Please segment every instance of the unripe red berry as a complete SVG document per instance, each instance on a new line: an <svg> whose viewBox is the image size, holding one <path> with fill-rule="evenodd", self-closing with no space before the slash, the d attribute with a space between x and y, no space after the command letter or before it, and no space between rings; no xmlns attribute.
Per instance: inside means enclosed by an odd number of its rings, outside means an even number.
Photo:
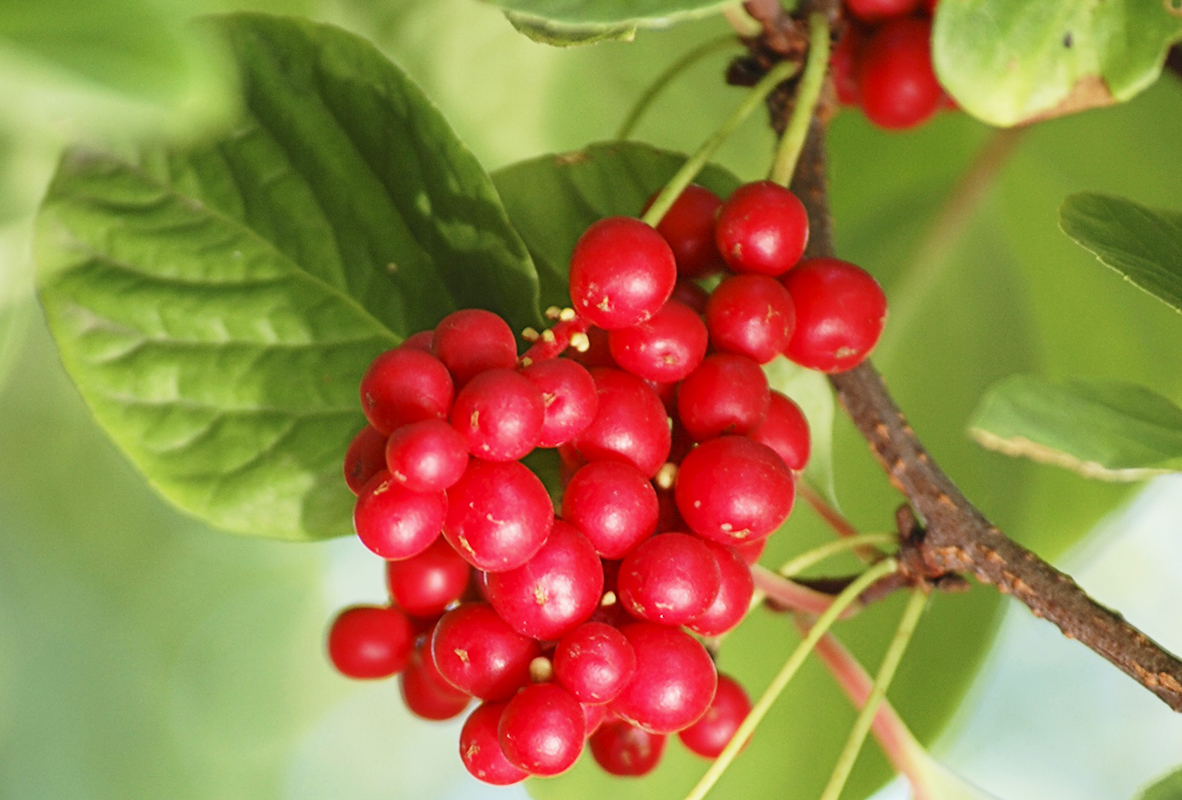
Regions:
<svg viewBox="0 0 1182 800"><path fill-rule="evenodd" d="M704 538L729 545L767 536L787 518L794 500L793 477L781 458L770 448L744 437L727 436L705 442L693 450L682 462L675 482L675 497L682 516L693 531Z"/></svg>
<svg viewBox="0 0 1182 800"><path fill-rule="evenodd" d="M828 373L842 372L853 368L868 356L876 345L886 320L887 304L882 289L870 274L853 264L832 258L819 258L806 261L785 277L784 284L792 296L797 315L797 327L785 351L788 358L804 367Z"/></svg>
<svg viewBox="0 0 1182 800"><path fill-rule="evenodd" d="M454 397L454 387L450 373L440 360L417 349L399 347L381 354L370 365L360 383L361 406L370 424L380 432L387 435L398 426L427 419L446 419Z"/></svg>
<svg viewBox="0 0 1182 800"><path fill-rule="evenodd" d="M499 739L503 752L510 763L534 776L555 776L569 769L581 754L585 740L586 720L581 704L561 686L551 683L544 683L526 687L510 700L502 714L498 727Z"/></svg>
<svg viewBox="0 0 1182 800"><path fill-rule="evenodd" d="M354 495L359 494L365 483L386 467L385 459L386 437L371 426L367 425L352 440L346 452L344 460L344 472L347 484Z"/></svg>
<svg viewBox="0 0 1182 800"><path fill-rule="evenodd" d="M393 479L388 471L382 470L363 486L354 508L354 528L362 543L380 557L390 560L410 558L426 550L439 536L448 512L447 495L443 492L419 493L407 489Z"/></svg>
<svg viewBox="0 0 1182 800"><path fill-rule="evenodd" d="M701 539L681 533L664 533L646 540L624 558L620 566L617 594L625 609L635 617L666 625L682 625L703 613L710 607L718 593L721 578L717 559Z"/></svg>
<svg viewBox="0 0 1182 800"><path fill-rule="evenodd" d="M749 438L761 443L776 451L791 470L798 472L804 469L807 464L810 453L810 431L806 417L798 405L782 393L772 390L768 412L762 423L748 433Z"/></svg>
<svg viewBox="0 0 1182 800"><path fill-rule="evenodd" d="M584 704L601 704L609 702L617 697L630 680L636 665L635 654L627 638L614 627L603 623L589 622L581 625L564 636L555 649L553 663L555 679Z"/></svg>
<svg viewBox="0 0 1182 800"><path fill-rule="evenodd" d="M512 630L489 604L481 603L467 603L447 612L437 624L431 640L432 655L439 672L453 687L484 700L506 700L530 681L529 664L541 652L537 642Z"/></svg>
<svg viewBox="0 0 1182 800"><path fill-rule="evenodd" d="M716 226L716 243L723 257L734 271L756 273L775 276L786 272L801 258L808 240L808 224L807 213L801 201L787 189L771 181L761 181L740 186L721 206Z"/></svg>
<svg viewBox="0 0 1182 800"><path fill-rule="evenodd" d="M328 654L333 664L340 673L348 677L362 679L388 677L402 670L406 665L413 649L413 631L405 613L394 607L354 606L341 611L331 625L327 643Z"/></svg>
<svg viewBox="0 0 1182 800"><path fill-rule="evenodd" d="M396 482L414 492L435 492L444 491L458 481L466 468L468 460L468 442L450 425L443 420L431 419L399 427L390 435L385 448L385 465Z"/></svg>
<svg viewBox="0 0 1182 800"><path fill-rule="evenodd" d="M443 538L439 538L423 552L416 556L402 561L389 561L386 565L387 586L392 600L409 614L421 617L432 617L443 613L450 604L460 599L468 586L470 566Z"/></svg>
<svg viewBox="0 0 1182 800"><path fill-rule="evenodd" d="M541 433L545 412L542 396L533 382L519 373L508 369L490 369L471 378L458 394L452 409L451 423L464 438L472 455L487 461L514 461L523 457L533 450Z"/></svg>
<svg viewBox="0 0 1182 800"><path fill-rule="evenodd" d="M530 559L544 544L553 523L553 506L546 488L534 473L518 461L490 462L473 459L461 480L448 491L449 507L443 530L444 535L455 550L477 569L493 572L516 568Z"/></svg>
<svg viewBox="0 0 1182 800"><path fill-rule="evenodd" d="M742 355L722 353L708 356L697 369L681 383L677 403L679 419L689 435L698 441L724 434L745 434L759 425L766 415L770 402L770 392L767 379L759 365L751 359Z"/></svg>
<svg viewBox="0 0 1182 800"><path fill-rule="evenodd" d="M486 702L477 707L466 720L459 736L459 747L461 759L470 774L485 783L498 786L515 784L529 776L508 761L500 744L498 730L507 702Z"/></svg>
<svg viewBox="0 0 1182 800"><path fill-rule="evenodd" d="M729 277L716 287L708 302L705 315L711 343L717 350L746 356L760 364L766 364L782 353L790 339L796 324L796 317L791 297L780 282L768 276L747 274Z"/></svg>
<svg viewBox="0 0 1182 800"><path fill-rule="evenodd" d="M668 457L671 440L667 413L658 394L641 379L620 370L598 368L590 371L597 387L598 407L595 419L587 429L571 442L585 460L608 460L631 464L647 476L655 475Z"/></svg>
<svg viewBox="0 0 1182 800"><path fill-rule="evenodd" d="M897 130L913 127L929 119L940 107L943 93L933 70L931 59L931 22L925 19L902 18L885 21L865 42L858 65L858 83L863 111L871 122L883 128Z"/></svg>
<svg viewBox="0 0 1182 800"><path fill-rule="evenodd" d="M651 733L621 720L613 720L603 724L598 732L590 738L589 743L595 761L610 775L636 777L647 774L655 768L661 759L667 739L667 735Z"/></svg>
<svg viewBox="0 0 1182 800"><path fill-rule="evenodd" d="M576 244L572 255L569 274L572 303L579 314L600 328L611 330L635 325L651 317L669 298L677 278L677 269L673 252L658 232L638 219L626 217L610 217L594 223L582 235Z"/></svg>
<svg viewBox="0 0 1182 800"><path fill-rule="evenodd" d="M497 314L480 309L464 309L448 315L436 326L432 342L433 352L447 367L454 379L455 387L463 387L473 376L490 369L510 369L515 366L517 357L515 336L507 323Z"/></svg>
<svg viewBox="0 0 1182 800"><path fill-rule="evenodd" d="M746 692L736 680L729 676L720 673L714 698L704 716L691 726L679 732L679 736L688 749L701 756L711 759L717 758L729 743L752 708L752 704Z"/></svg>
<svg viewBox="0 0 1182 800"><path fill-rule="evenodd" d="M646 622L637 622L622 626L621 631L633 646L637 661L637 668L625 689L609 706L623 720L654 733L670 733L686 728L702 717L714 696L717 678L714 663L705 649L696 639L677 628Z"/></svg>
<svg viewBox="0 0 1182 800"><path fill-rule="evenodd" d="M598 406L598 398L595 383L587 369L577 362L564 358L557 358L537 362L529 365L522 371L523 375L532 382L541 394L544 410L544 419L537 443L538 447L554 447L568 442L583 432L593 422Z"/></svg>
<svg viewBox="0 0 1182 800"><path fill-rule="evenodd" d="M716 194L701 186L692 183L684 189L655 228L668 243L675 256L678 274L683 277L692 278L704 277L722 270L725 266L714 240L715 217L722 201ZM644 208L646 212L655 199L654 194Z"/></svg>

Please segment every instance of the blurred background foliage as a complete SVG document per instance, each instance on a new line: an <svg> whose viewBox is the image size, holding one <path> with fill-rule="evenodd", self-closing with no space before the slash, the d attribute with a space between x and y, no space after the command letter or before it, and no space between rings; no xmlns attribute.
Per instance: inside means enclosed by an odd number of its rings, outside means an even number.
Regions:
<svg viewBox="0 0 1182 800"><path fill-rule="evenodd" d="M28 241L32 215L63 145L77 140L121 150L135 142L208 137L231 120L237 100L232 72L216 43L200 39L185 22L195 11L264 10L332 21L369 38L417 80L488 169L608 138L652 77L684 51L726 31L716 18L638 34L635 41L561 51L525 40L496 9L470 0L204 0L198 4L167 0L57 0L0 7L0 307L0 798L417 798L494 796L457 772L457 726L416 723L401 710L394 682L357 686L333 676L321 653L322 629L335 607L382 598L380 569L355 541L291 545L231 537L183 516L161 502L98 430L62 370L33 297ZM1065 194L1083 189L1123 194L1151 206L1182 208L1182 137L1176 136L1182 85L1169 77L1129 104L1037 125L1017 137L991 188L950 248L931 259L932 222L976 155L998 134L962 115L948 114L907 136L883 134L849 111L835 118L831 138L832 199L839 251L880 277L897 312L876 362L930 450L972 499L1006 531L1050 558L1060 555L1135 491L985 453L964 435L965 423L987 385L1011 373L1125 378L1182 401L1182 321L1168 308L1127 286L1056 230L1056 210ZM1117 734L1122 713L1163 742L1182 742L1178 720L1135 686L1096 700L1110 715L1063 714L1090 702L1048 669L1108 675L1109 666L1035 622L1000 654L962 712L951 752L986 785L1009 736L1023 741L1034 779L1008 783L1014 799L1055 795L1054 768L1037 763L1054 741L1083 741L1092 752ZM936 735L980 660L999 605L990 589L936 600L900 675L892 694L937 697L909 720L925 738ZM693 150L736 103L741 93L718 79L728 57L721 52L697 64L658 101L635 136L673 150ZM887 529L898 498L840 415L836 440L837 491L847 515L866 530ZM1114 598L1133 588L1146 607L1177 606L1178 582L1165 552L1148 581L1145 564L1106 569L1091 543L1074 556ZM785 620L763 616L732 641L723 663L759 691L777 665L760 645L787 653L794 641ZM842 737L854 715L816 667L769 719L814 719L820 738ZM761 120L752 120L721 151L718 161L747 180L763 175L773 141ZM1067 763L1122 776L1099 786L1136 786L1169 762L1114 753ZM781 769L825 777L831 764L800 742L768 736L752 745L780 755ZM804 507L768 553L769 564L826 535ZM896 612L889 604L857 621L872 664ZM1177 614L1172 627L1148 631L1176 651L1182 648ZM988 717L1012 700L1016 685L1027 717ZM1127 540L1129 526L1110 520L1104 543ZM870 791L878 773L864 772L849 796ZM1169 503L1180 493L1176 481L1154 490ZM671 745L672 758L697 775L695 762ZM552 782L541 790L552 796L578 796ZM601 796L604 784L579 784L588 796ZM774 790L778 776L765 775L759 785ZM883 765L871 746L864 761Z"/></svg>

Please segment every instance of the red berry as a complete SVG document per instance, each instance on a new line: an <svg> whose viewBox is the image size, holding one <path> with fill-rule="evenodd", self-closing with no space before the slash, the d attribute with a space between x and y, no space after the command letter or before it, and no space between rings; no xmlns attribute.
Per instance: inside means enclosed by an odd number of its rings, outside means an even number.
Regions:
<svg viewBox="0 0 1182 800"><path fill-rule="evenodd" d="M684 189L655 228L666 240L674 254L679 275L690 278L703 277L722 270L725 266L714 240L715 216L722 202L718 196L706 188L693 184ZM644 208L646 212L655 199L654 194Z"/></svg>
<svg viewBox="0 0 1182 800"><path fill-rule="evenodd" d="M729 277L716 287L708 302L705 315L711 343L719 351L744 355L761 364L768 363L784 351L795 327L795 312L791 297L780 282L768 276L747 274Z"/></svg>
<svg viewBox="0 0 1182 800"><path fill-rule="evenodd" d="M444 491L458 481L466 468L468 460L468 449L466 441L452 426L442 420L431 419L399 427L390 435L385 448L385 465L396 482L414 492L435 492Z"/></svg>
<svg viewBox="0 0 1182 800"><path fill-rule="evenodd" d="M543 546L553 523L553 506L548 493L539 478L519 461L487 462L473 459L461 480L448 491L449 507L443 533L454 549L477 569L493 572L513 569L525 563Z"/></svg>
<svg viewBox="0 0 1182 800"><path fill-rule="evenodd" d="M405 339L398 347L402 348L419 350L433 355L433 349L432 345L434 336L434 330L427 330L418 332Z"/></svg>
<svg viewBox="0 0 1182 800"><path fill-rule="evenodd" d="M402 561L388 561L386 567L387 584L391 598L398 606L413 616L432 617L443 613L448 605L460 599L468 585L470 565L441 537L419 555Z"/></svg>
<svg viewBox="0 0 1182 800"><path fill-rule="evenodd" d="M715 693L716 675L714 664L706 650L696 639L677 628L646 622L637 622L623 626L621 631L633 646L637 661L636 671L622 693L609 706L621 718L652 733L671 733L685 728L697 721L706 711Z"/></svg>
<svg viewBox="0 0 1182 800"><path fill-rule="evenodd" d="M931 61L931 22L925 19L903 18L889 20L868 37L862 51L858 69L858 83L863 110L869 120L880 127L895 130L910 128L927 120L937 111L942 101L943 92L934 73Z"/></svg>
<svg viewBox="0 0 1182 800"><path fill-rule="evenodd" d="M472 455L487 461L514 461L523 457L533 450L537 443L543 425L545 410L542 397L534 383L520 373L506 369L491 369L474 376L458 393L451 414L451 424L462 434Z"/></svg>
<svg viewBox="0 0 1182 800"><path fill-rule="evenodd" d="M600 559L587 539L571 525L557 519L545 545L526 563L512 570L487 574L484 581L488 600L504 620L519 633L543 641L558 639L587 619L597 608L603 593L603 573Z"/></svg>
<svg viewBox="0 0 1182 800"><path fill-rule="evenodd" d="M766 415L770 402L770 393L767 379L759 365L749 357L733 354L714 354L706 358L698 368L682 382L678 395L678 413L680 421L689 435L699 441L726 433L745 434L759 425Z"/></svg>
<svg viewBox="0 0 1182 800"><path fill-rule="evenodd" d="M432 655L439 672L453 687L484 700L504 700L510 698L521 687L529 683L529 663L541 653L537 642L512 630L487 603L467 603L447 612L437 624L431 640Z"/></svg>
<svg viewBox="0 0 1182 800"><path fill-rule="evenodd" d="M804 367L829 373L842 372L853 368L868 356L876 344L884 326L887 313L886 299L881 288L871 275L853 264L832 258L819 258L806 261L784 278L784 283L792 297L797 313L797 327L785 353L789 359Z"/></svg>
<svg viewBox="0 0 1182 800"><path fill-rule="evenodd" d="M743 620L749 608L754 592L754 583L750 568L745 560L735 549L707 540L701 540L715 560L720 574L719 589L709 607L704 611L684 624L687 628L697 634L708 637L720 635L733 629Z"/></svg>
<svg viewBox="0 0 1182 800"><path fill-rule="evenodd" d="M371 425L386 436L401 425L428 419L446 419L455 394L451 374L440 360L419 350L399 347L381 354L370 365L361 381L360 392L362 409Z"/></svg>
<svg viewBox="0 0 1182 800"><path fill-rule="evenodd" d="M764 538L748 540L744 542L732 544L731 546L748 565L752 565L758 562L767 545L768 539Z"/></svg>
<svg viewBox="0 0 1182 800"><path fill-rule="evenodd" d="M420 493L409 490L394 480L389 471L383 470L365 483L354 507L354 527L359 538L365 546L380 557L390 560L410 558L426 550L438 537L448 513L448 501L445 492Z"/></svg>
<svg viewBox="0 0 1182 800"><path fill-rule="evenodd" d="M677 278L676 262L672 251L658 232L637 218L611 217L596 222L585 231L576 244L572 255L569 274L571 298L577 312L596 326L608 330L628 327L640 323L652 316L669 298Z"/></svg>
<svg viewBox="0 0 1182 800"><path fill-rule="evenodd" d="M776 529L788 516L794 500L794 486L792 474L774 450L744 437L728 436L703 443L693 450L681 464L675 483L675 497L682 516L693 531L704 538L728 545L766 536Z"/></svg>
<svg viewBox="0 0 1182 800"><path fill-rule="evenodd" d="M445 364L452 375L456 386L461 387L477 374L490 369L512 369L517 362L516 341L512 330L504 320L494 313L479 309L464 309L448 315L437 325L433 336L432 347L434 354Z"/></svg>
<svg viewBox="0 0 1182 800"><path fill-rule="evenodd" d="M596 461L581 467L570 480L563 494L562 516L585 534L597 552L605 558L620 559L656 530L659 508L656 492L646 476L631 465L605 461Z"/></svg>
<svg viewBox="0 0 1182 800"><path fill-rule="evenodd" d="M632 646L620 631L609 625L597 622L587 622L564 636L555 649L553 663L555 679L583 704L603 704L615 699L627 684L635 670L636 660Z"/></svg>
<svg viewBox="0 0 1182 800"><path fill-rule="evenodd" d="M424 646L415 649L408 664L399 677L400 691L404 702L409 710L418 717L429 720L444 720L456 717L466 709L471 700L471 696L455 688L440 675L432 657L429 639Z"/></svg>
<svg viewBox="0 0 1182 800"><path fill-rule="evenodd" d="M857 25L848 25L841 35L831 54L830 68L839 102L850 107L859 105L861 100L857 79L858 66L865 35Z"/></svg>
<svg viewBox="0 0 1182 800"><path fill-rule="evenodd" d="M800 200L786 188L770 181L760 181L742 186L727 199L720 209L716 227L716 241L719 250L733 271L756 273L775 276L786 272L799 260L807 244L809 227L806 210Z"/></svg>
<svg viewBox="0 0 1182 800"><path fill-rule="evenodd" d="M748 433L749 438L761 443L776 451L790 469L799 472L805 468L810 454L810 433L807 420L802 410L791 399L779 392L772 390L768 412L761 424Z"/></svg>
<svg viewBox="0 0 1182 800"><path fill-rule="evenodd" d="M569 353L571 358L589 370L598 367L613 368L617 367L610 353L608 338L608 331L598 327L592 326L587 329L588 343L588 349L584 352Z"/></svg>
<svg viewBox="0 0 1182 800"><path fill-rule="evenodd" d="M512 764L534 776L554 776L566 771L575 763L582 751L585 739L586 725L585 715L579 702L563 688L553 683L544 683L526 687L510 700L502 714L498 728L500 743L506 757Z"/></svg>
<svg viewBox="0 0 1182 800"><path fill-rule="evenodd" d="M654 476L667 459L671 440L667 414L659 395L641 379L620 370L598 368L590 371L597 387L598 407L595 419L587 429L571 442L585 460L608 460L631 464L648 476Z"/></svg>
<svg viewBox="0 0 1182 800"><path fill-rule="evenodd" d="M635 617L666 625L681 625L702 614L710 607L718 593L720 582L719 562L701 539L681 533L664 533L646 540L624 558L620 566L617 594L625 609Z"/></svg>
<svg viewBox="0 0 1182 800"><path fill-rule="evenodd" d="M529 775L511 764L506 757L499 741L498 728L507 702L486 702L477 707L466 720L460 734L459 745L461 759L470 774L485 783L496 785L510 785L524 780Z"/></svg>
<svg viewBox="0 0 1182 800"><path fill-rule="evenodd" d="M581 703L586 722L586 736L590 738L608 718L609 712L605 704L593 704Z"/></svg>
<svg viewBox="0 0 1182 800"><path fill-rule="evenodd" d="M610 775L635 777L647 774L655 768L661 759L667 739L666 735L651 733L621 720L613 720L603 724L600 729L589 739L589 745L596 762Z"/></svg>
<svg viewBox="0 0 1182 800"><path fill-rule="evenodd" d="M571 440L583 432L593 422L598 406L598 399L595 383L587 369L580 364L565 358L556 358L530 364L521 373L531 381L541 394L544 410L544 419L537 443L538 447L555 447Z"/></svg>
<svg viewBox="0 0 1182 800"><path fill-rule="evenodd" d="M681 303L699 314L704 314L709 295L703 288L693 281L688 279L678 279L670 299Z"/></svg>
<svg viewBox="0 0 1182 800"><path fill-rule="evenodd" d="M413 649L413 631L405 613L394 607L356 606L341 611L331 625L327 643L328 653L333 664L340 673L348 677L361 679L388 677L402 670L406 665Z"/></svg>
<svg viewBox="0 0 1182 800"><path fill-rule="evenodd" d="M708 341L707 329L700 316L685 305L670 300L648 320L631 327L609 332L609 348L616 363L625 370L646 380L662 383L670 383L681 380L700 364L706 352Z"/></svg>
<svg viewBox="0 0 1182 800"><path fill-rule="evenodd" d="M752 704L746 692L738 682L729 676L720 674L714 698L704 716L691 726L679 732L679 736L687 748L698 755L711 759L717 758L729 743L752 708Z"/></svg>
<svg viewBox="0 0 1182 800"><path fill-rule="evenodd" d="M854 16L863 22L874 23L881 22L896 17L904 17L912 14L920 5L920 0L845 0L846 9Z"/></svg>
<svg viewBox="0 0 1182 800"><path fill-rule="evenodd" d="M347 484L354 495L359 494L364 484L385 467L385 459L386 437L371 426L367 425L352 440L346 452L344 460L344 472Z"/></svg>

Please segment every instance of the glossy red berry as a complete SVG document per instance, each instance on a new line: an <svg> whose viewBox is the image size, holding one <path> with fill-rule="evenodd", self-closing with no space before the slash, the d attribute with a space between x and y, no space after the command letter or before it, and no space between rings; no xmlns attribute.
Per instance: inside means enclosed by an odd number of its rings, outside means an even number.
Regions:
<svg viewBox="0 0 1182 800"><path fill-rule="evenodd" d="M371 426L367 425L354 438L347 449L344 461L344 472L347 484L354 495L359 494L364 484L386 466L385 459L386 437Z"/></svg>
<svg viewBox="0 0 1182 800"><path fill-rule="evenodd" d="M711 759L717 758L729 743L752 708L752 704L746 692L736 680L726 675L719 675L717 689L714 699L703 717L691 726L681 731L678 735L687 748L698 755Z"/></svg>
<svg viewBox="0 0 1182 800"><path fill-rule="evenodd" d="M730 545L743 560L747 565L752 565L757 563L767 546L768 537L757 539L750 539L744 542L734 544Z"/></svg>
<svg viewBox="0 0 1182 800"><path fill-rule="evenodd" d="M479 309L464 309L448 315L436 326L432 342L433 353L447 366L453 377L456 387L462 387L472 378L483 371L491 369L512 369L517 361L516 342L512 329L502 318L494 313Z"/></svg>
<svg viewBox="0 0 1182 800"><path fill-rule="evenodd" d="M674 254L679 275L690 278L698 278L710 275L723 269L725 265L714 241L715 218L722 201L716 194L701 186L692 184L684 189L655 228L668 243ZM645 206L645 212L656 198L655 194Z"/></svg>
<svg viewBox="0 0 1182 800"><path fill-rule="evenodd" d="M715 559L720 575L719 589L709 607L704 611L685 623L686 627L693 632L706 637L718 636L731 630L743 620L749 608L754 592L754 583L750 568L740 554L733 548L707 540L699 540Z"/></svg>
<svg viewBox="0 0 1182 800"><path fill-rule="evenodd" d="M443 420L431 419L399 427L390 436L386 444L384 456L386 466L394 480L406 488L416 492L442 492L459 480L466 468L468 460L468 442L450 425Z"/></svg>
<svg viewBox="0 0 1182 800"><path fill-rule="evenodd" d="M588 741L595 761L610 775L636 777L646 775L655 768L662 757L667 739L667 735L651 733L619 719L606 722Z"/></svg>
<svg viewBox="0 0 1182 800"><path fill-rule="evenodd" d="M683 304L699 314L704 314L709 295L700 285L690 279L679 279L675 287L670 299Z"/></svg>
<svg viewBox="0 0 1182 800"><path fill-rule="evenodd" d="M460 734L459 745L461 760L470 774L485 783L498 786L516 784L528 777L527 773L514 766L506 757L499 741L498 727L507 703L501 702L486 702L477 707L466 720Z"/></svg>
<svg viewBox="0 0 1182 800"><path fill-rule="evenodd" d="M705 355L709 338L705 324L699 315L683 304L670 300L648 320L631 327L610 331L609 336L609 348L616 363L625 370L646 380L662 383L671 383L681 380L700 364Z"/></svg>
<svg viewBox="0 0 1182 800"><path fill-rule="evenodd" d="M562 517L583 532L597 552L605 558L620 559L656 530L659 512L658 499L654 488L645 475L632 465L607 461L596 461L579 468L568 483L562 498Z"/></svg>
<svg viewBox="0 0 1182 800"><path fill-rule="evenodd" d="M440 360L417 349L401 347L380 354L370 365L360 383L361 406L370 424L380 432L387 435L398 426L427 419L446 419L454 397L454 387L450 373Z"/></svg>
<svg viewBox="0 0 1182 800"><path fill-rule="evenodd" d="M587 429L571 442L585 460L608 460L631 464L647 476L655 475L668 457L671 440L667 413L658 394L641 379L620 370L598 368L590 371L597 387L598 407L595 419Z"/></svg>
<svg viewBox="0 0 1182 800"><path fill-rule="evenodd" d="M699 367L683 381L679 390L677 403L679 419L689 435L698 441L724 434L745 434L759 425L766 415L770 402L770 392L767 379L759 365L747 356L732 354L714 354L706 358Z"/></svg>
<svg viewBox="0 0 1182 800"><path fill-rule="evenodd" d="M387 586L392 600L409 614L420 617L432 617L442 614L450 604L460 599L468 585L470 566L443 538L439 538L423 552L416 556L402 561L389 561L386 565Z"/></svg>
<svg viewBox="0 0 1182 800"><path fill-rule="evenodd" d="M439 536L448 513L448 502L445 492L418 493L407 489L396 481L387 470L383 470L368 481L358 496L353 515L355 531L364 545L380 557L390 560L410 558L426 550Z"/></svg>
<svg viewBox="0 0 1182 800"><path fill-rule="evenodd" d="M858 88L857 74L862 45L865 35L858 26L849 25L845 29L832 51L830 59L830 69L839 102L843 105L856 106L860 104L860 92Z"/></svg>
<svg viewBox="0 0 1182 800"><path fill-rule="evenodd" d="M623 328L640 323L652 316L669 298L677 278L677 268L673 252L658 232L637 218L611 217L596 222L585 231L576 244L572 255L569 274L572 303L578 314L604 330Z"/></svg>
<svg viewBox="0 0 1182 800"><path fill-rule="evenodd" d="M920 0L844 0L845 7L855 18L868 23L878 23L892 18L909 16L921 5Z"/></svg>
<svg viewBox="0 0 1182 800"><path fill-rule="evenodd" d="M794 500L793 477L781 458L770 448L744 437L727 436L705 442L689 453L681 464L675 483L675 496L678 508L686 522L695 533L710 540L729 545L767 536L787 518Z"/></svg>
<svg viewBox="0 0 1182 800"><path fill-rule="evenodd" d="M443 533L453 548L477 569L494 572L516 568L530 559L544 544L553 523L553 506L548 493L538 477L518 461L489 462L473 459L461 480L448 491L449 506Z"/></svg>
<svg viewBox="0 0 1182 800"><path fill-rule="evenodd" d="M635 654L627 638L614 627L600 622L588 622L576 628L563 637L556 647L553 658L554 678L583 704L601 704L609 702L617 697L630 680L636 665Z"/></svg>
<svg viewBox="0 0 1182 800"><path fill-rule="evenodd" d="M362 679L388 677L402 670L406 665L413 649L413 631L405 613L394 607L354 606L341 611L331 625L328 636L327 647L330 660L339 672L348 677Z"/></svg>
<svg viewBox="0 0 1182 800"><path fill-rule="evenodd" d="M643 542L623 559L618 575L617 594L625 609L635 617L666 625L681 625L705 612L717 596L721 579L717 560L703 540L683 533L663 533Z"/></svg>
<svg viewBox="0 0 1182 800"><path fill-rule="evenodd" d="M865 41L858 66L858 84L863 111L870 121L882 128L897 130L913 127L929 119L941 105L943 93L933 70L931 59L931 24L929 20L914 18L901 18L886 21Z"/></svg>
<svg viewBox="0 0 1182 800"><path fill-rule="evenodd" d="M518 372L507 369L490 369L475 376L462 388L456 397L451 414L451 423L464 438L472 455L487 461L514 461L527 455L537 444L543 425L545 409L542 397L534 383Z"/></svg>
<svg viewBox="0 0 1182 800"><path fill-rule="evenodd" d="M801 201L789 190L771 181L761 181L741 186L724 202L719 212L716 228L716 240L719 251L733 270L742 273L756 273L775 276L786 272L801 258L808 240L808 224L807 213Z"/></svg>
<svg viewBox="0 0 1182 800"><path fill-rule="evenodd" d="M637 661L637 668L625 689L609 706L623 720L654 733L670 733L686 728L703 716L714 696L716 685L716 673L713 661L701 643L680 629L647 622L635 622L622 627L621 631L633 646Z"/></svg>
<svg viewBox="0 0 1182 800"><path fill-rule="evenodd" d="M841 372L851 369L867 357L876 345L886 320L887 304L882 289L870 274L852 264L831 257L807 260L783 279L797 311L797 327L785 351L788 358L801 366L829 373Z"/></svg>
<svg viewBox="0 0 1182 800"><path fill-rule="evenodd" d="M531 775L540 776L558 775L571 767L581 754L585 740L586 720L581 704L561 686L551 683L543 683L526 687L510 700L502 714L498 728L500 744L508 761Z"/></svg>
<svg viewBox="0 0 1182 800"><path fill-rule="evenodd" d="M440 675L432 657L429 639L424 646L415 649L407 665L399 677L400 693L408 709L419 718L436 721L454 718L463 712L472 700L471 696L455 688Z"/></svg>
<svg viewBox="0 0 1182 800"><path fill-rule="evenodd" d="M543 641L558 639L590 617L599 605L603 592L603 573L600 560L591 544L577 529L557 519L545 545L526 563L512 570L487 574L485 578L485 589L489 601L501 617L518 633Z"/></svg>
<svg viewBox="0 0 1182 800"><path fill-rule="evenodd" d="M761 424L748 433L749 438L764 444L777 452L791 470L799 472L806 467L810 453L810 431L806 417L798 405L782 393L772 390L768 412Z"/></svg>
<svg viewBox="0 0 1182 800"><path fill-rule="evenodd" d="M586 737L592 736L609 717L609 712L605 704L593 704L581 703L582 708L585 716L586 726Z"/></svg>
<svg viewBox="0 0 1182 800"><path fill-rule="evenodd" d="M541 652L537 642L512 630L489 604L481 603L467 603L447 612L437 624L431 640L432 654L439 673L454 687L483 700L504 700L510 698L521 687L529 683L529 664Z"/></svg>
<svg viewBox="0 0 1182 800"><path fill-rule="evenodd" d="M795 328L796 316L791 297L780 282L768 276L747 274L727 278L715 288L707 304L705 317L711 343L719 351L743 355L760 364L766 364L783 352Z"/></svg>
<svg viewBox="0 0 1182 800"><path fill-rule="evenodd" d="M543 402L544 418L537 442L538 447L554 447L568 442L583 432L593 422L598 406L598 397L594 380L584 366L565 357L536 362L526 367L521 373L539 390Z"/></svg>

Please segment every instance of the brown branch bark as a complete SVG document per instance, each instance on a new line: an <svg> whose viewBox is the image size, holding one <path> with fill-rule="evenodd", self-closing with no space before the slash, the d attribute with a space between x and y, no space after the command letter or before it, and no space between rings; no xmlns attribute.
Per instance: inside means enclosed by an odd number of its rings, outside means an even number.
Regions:
<svg viewBox="0 0 1182 800"><path fill-rule="evenodd" d="M894 484L905 495L922 519L923 528L917 528L911 542L918 556L919 579L933 580L950 573L968 573L1025 603L1035 615L1055 623L1065 635L1088 646L1157 695L1175 711L1182 711L1182 662L1129 623L1120 614L1095 602L1070 578L1004 534L973 506L929 455L891 397L880 375L868 361L855 369L829 378L839 399ZM792 187L807 207L810 220L809 256L834 256L834 251L825 180L824 121L814 120ZM784 124L775 112L773 105L773 124Z"/></svg>

